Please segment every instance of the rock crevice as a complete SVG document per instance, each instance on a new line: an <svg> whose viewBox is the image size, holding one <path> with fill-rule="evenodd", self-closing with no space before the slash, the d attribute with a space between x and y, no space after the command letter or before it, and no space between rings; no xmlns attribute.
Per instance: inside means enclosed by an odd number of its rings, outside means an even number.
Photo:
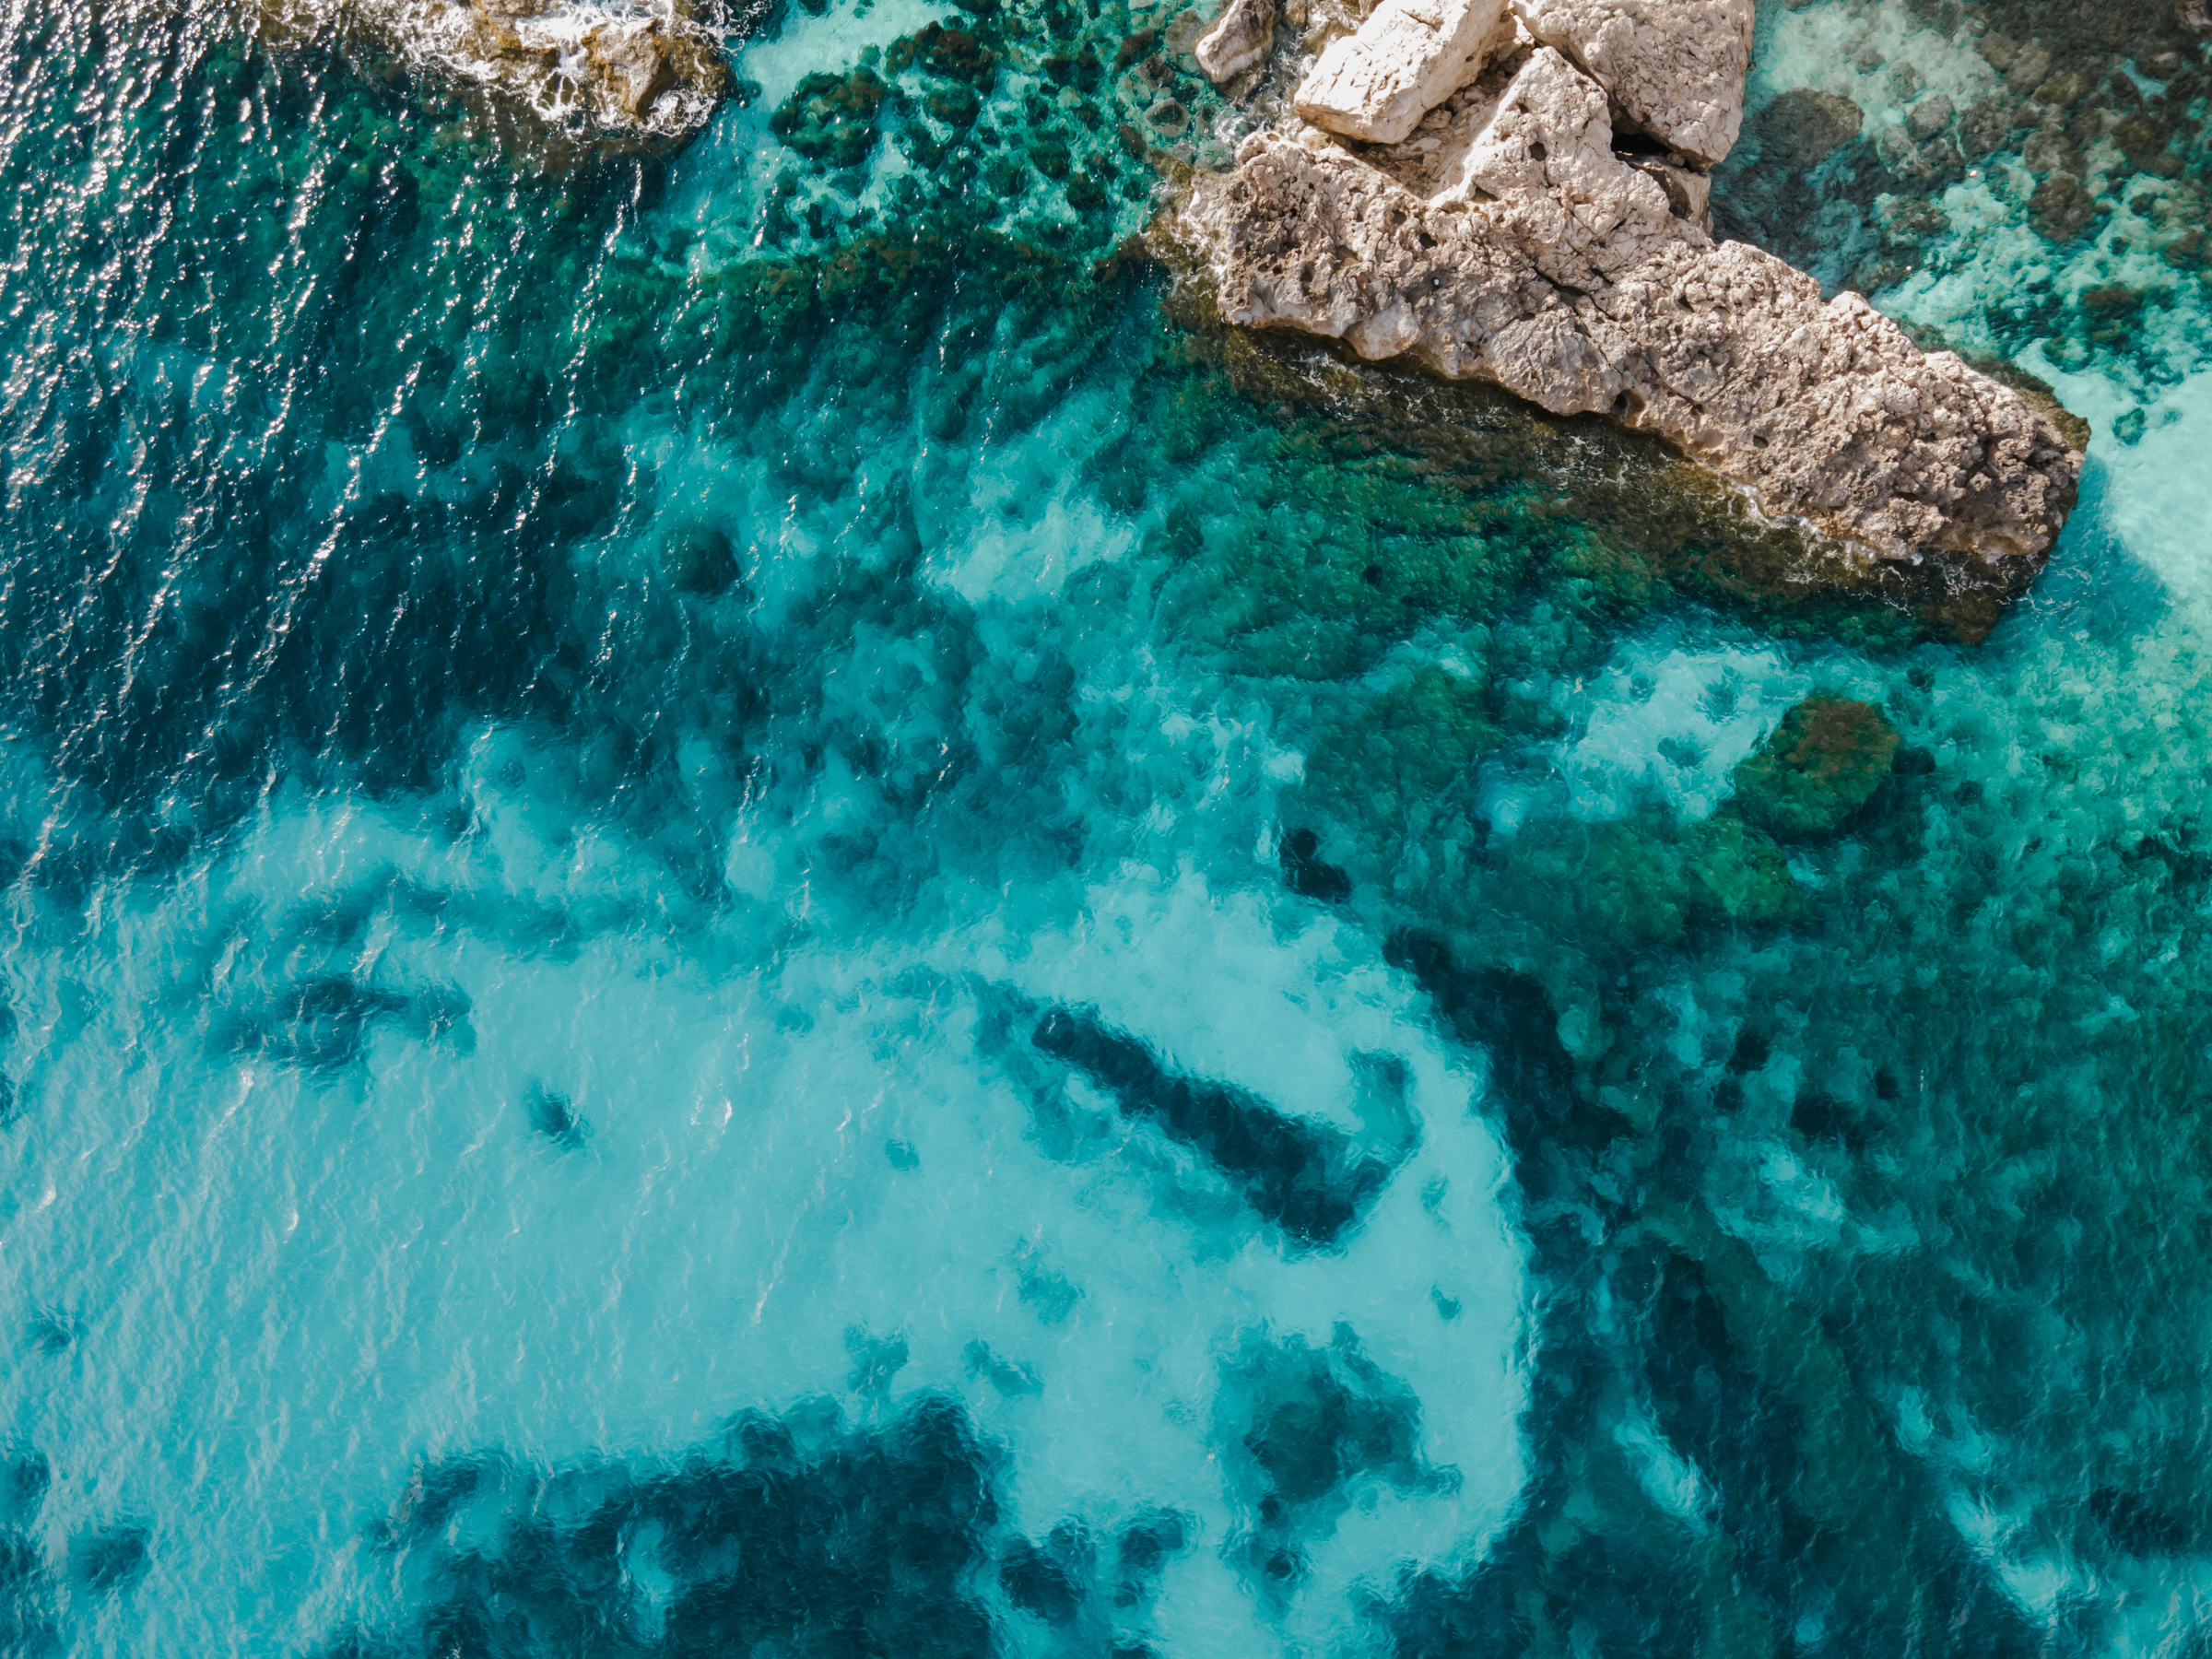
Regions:
<svg viewBox="0 0 2212 1659"><path fill-rule="evenodd" d="M1752 0L1664 0L1658 4L1619 0L1516 0L1515 12L1533 39L1560 52L1606 90L1624 128L1652 136L1703 165L1716 164L1726 157L1740 131L1754 21Z"/></svg>

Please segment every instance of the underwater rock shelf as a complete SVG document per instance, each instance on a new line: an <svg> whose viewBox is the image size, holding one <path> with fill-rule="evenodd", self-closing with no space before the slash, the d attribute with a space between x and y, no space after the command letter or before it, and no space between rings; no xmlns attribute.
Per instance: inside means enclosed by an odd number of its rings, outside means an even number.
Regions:
<svg viewBox="0 0 2212 1659"><path fill-rule="evenodd" d="M1431 8L1391 0L1323 53L1292 99L1300 118L1280 120L1245 139L1231 174L1195 178L1176 225L1209 265L1228 321L1340 338L1368 359L1409 355L1447 377L1488 380L1556 414L1594 413L1658 435L1748 493L1765 512L1809 526L1844 566L1938 566L1948 589L2010 599L2035 577L2074 505L2082 456L2053 415L1947 352L1925 353L1854 292L1824 301L1815 280L1759 249L1712 237L1706 169L1725 156L1741 125L1750 8L1690 1L1634 10L1605 0Z"/></svg>

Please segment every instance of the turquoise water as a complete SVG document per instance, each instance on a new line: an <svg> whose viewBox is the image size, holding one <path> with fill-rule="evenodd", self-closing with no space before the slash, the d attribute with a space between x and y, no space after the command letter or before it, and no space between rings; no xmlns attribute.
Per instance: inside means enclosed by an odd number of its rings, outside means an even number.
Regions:
<svg viewBox="0 0 2212 1659"><path fill-rule="evenodd" d="M2062 241L2017 131L1943 160L1896 147L1927 97L1971 112L2005 84L1983 39L2057 21L1895 5L1762 8L1754 106L1807 88L1853 100L1860 135L1794 171L1756 112L1717 198L1910 323L2038 374L2094 427L2081 506L2041 583L1978 645L1875 597L1741 578L1768 532L1606 429L1220 329L1171 254L1130 241L1251 117L1194 80L1170 16L1053 1L971 15L866 0L779 18L730 43L743 94L676 156L562 149L346 32L273 46L229 9L18 7L6 25L0 853L6 922L0 1272L0 1651L30 1654L1788 1654L2197 1653L2212 1580L2212 1232L2206 1231L2212 442L2201 91L2202 53L2162 15L2062 49L2166 112L2169 149L2075 131L2091 218ZM1836 832L1743 853L1733 777L1792 705L1822 689L1876 704L1902 740L1882 789Z"/></svg>

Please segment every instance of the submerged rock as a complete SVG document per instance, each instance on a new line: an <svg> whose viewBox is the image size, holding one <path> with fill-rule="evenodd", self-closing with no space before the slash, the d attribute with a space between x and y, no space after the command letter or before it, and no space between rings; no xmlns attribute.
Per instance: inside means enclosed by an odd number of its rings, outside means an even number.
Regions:
<svg viewBox="0 0 2212 1659"><path fill-rule="evenodd" d="M1124 1116L1152 1121L1171 1138L1194 1148L1235 1186L1253 1208L1300 1247L1327 1247L1354 1224L1390 1178L1392 1164L1333 1125L1287 1114L1237 1088L1169 1072L1144 1044L1102 1024L1088 1010L1054 1006L1045 1010L1030 1037L1035 1049L1070 1064L1116 1097Z"/></svg>
<svg viewBox="0 0 2212 1659"><path fill-rule="evenodd" d="M865 162L879 137L878 111L891 89L866 66L843 75L818 71L804 76L771 118L771 129L788 147L803 156L841 168L853 168ZM969 99L968 121L974 120L973 99Z"/></svg>
<svg viewBox="0 0 2212 1659"><path fill-rule="evenodd" d="M93 1593L109 1593L129 1587L144 1575L148 1563L150 1533L144 1525L124 1523L73 1538L68 1550L72 1577Z"/></svg>
<svg viewBox="0 0 2212 1659"><path fill-rule="evenodd" d="M1769 836L1736 820L1717 818L1684 827L1617 819L1515 844L1504 859L1509 889L1517 903L1556 935L1578 939L1592 949L1628 949L1673 942L1693 923L1748 924L1785 922L1803 912L1805 896L1791 878L1783 852Z"/></svg>
<svg viewBox="0 0 2212 1659"><path fill-rule="evenodd" d="M1313 830L1302 828L1290 831L1283 840L1278 854L1285 888L1294 893L1334 904L1349 899L1352 888L1347 871L1327 862L1319 856L1319 837Z"/></svg>
<svg viewBox="0 0 2212 1659"><path fill-rule="evenodd" d="M1383 1371L1364 1352L1351 1326L1339 1323L1324 1349L1295 1333L1273 1341L1260 1331L1246 1332L1235 1355L1222 1360L1223 1385L1216 1409L1232 1477L1255 1513L1269 1545L1279 1547L1300 1524L1317 1531L1349 1505L1351 1486L1364 1478L1406 1492L1434 1488L1441 1478L1422 1455L1421 1399L1406 1382Z"/></svg>
<svg viewBox="0 0 2212 1659"><path fill-rule="evenodd" d="M2065 243L2081 235L2094 220L2110 212L2080 179L2065 172L2057 172L2045 179L2035 188L2029 201L2029 221L2037 233L2055 243Z"/></svg>
<svg viewBox="0 0 2212 1659"><path fill-rule="evenodd" d="M1800 836L1826 833L1866 803L1889 772L1901 738L1874 705L1820 691L1792 707L1760 749L1738 766L1735 774L1736 809L1745 820L1779 835Z"/></svg>
<svg viewBox="0 0 2212 1659"><path fill-rule="evenodd" d="M1754 20L1752 0L1675 0L1656 6L1641 0L1515 0L1515 11L1534 39L1562 53L1601 86L1634 129L1707 166L1725 159L1740 130Z"/></svg>
<svg viewBox="0 0 2212 1659"><path fill-rule="evenodd" d="M993 1652L1002 1611L982 1598L982 1572L1006 1540L1002 1455L977 1433L960 1402L926 1392L891 1404L865 1393L866 1421L849 1421L834 1398L804 1398L777 1416L748 1408L728 1421L723 1432L667 1461L588 1460L561 1466L512 1469L505 1481L484 1481L474 1503L484 1530L455 1543L435 1526L409 1528L434 1594L395 1602L402 1628L344 1640L323 1653L535 1652L634 1621L638 1564L648 1559L664 1591L670 1648L694 1653L980 1653Z"/></svg>
<svg viewBox="0 0 2212 1659"><path fill-rule="evenodd" d="M1422 117L1469 79L1499 36L1504 11L1502 0L1383 0L1356 32L1332 42L1294 93L1298 114L1341 135L1393 145L1406 138Z"/></svg>
<svg viewBox="0 0 2212 1659"><path fill-rule="evenodd" d="M727 535L712 525L686 522L671 533L663 547L662 562L664 571L678 590L704 596L718 595L739 584L742 573L738 557Z"/></svg>
<svg viewBox="0 0 2212 1659"><path fill-rule="evenodd" d="M1500 88L1496 70L1453 98L1438 147L1357 155L1317 132L1261 131L1243 142L1232 175L1194 180L1180 225L1210 262L1225 318L1252 327L1288 326L1344 340L1366 359L1409 354L1447 376L1489 380L1556 414L1599 413L1659 435L1751 492L1767 512L1791 516L1876 559L1912 563L1935 555L1967 585L2018 589L2018 565L2039 566L2073 505L2080 459L2050 418L1947 352L1924 356L1896 325L1850 292L1824 303L1813 279L1751 246L1713 241L1656 177L1615 152L1606 94L1556 51L1538 48Z"/></svg>
<svg viewBox="0 0 2212 1659"><path fill-rule="evenodd" d="M1816 168L1842 145L1858 135L1864 124L1864 112L1850 99L1809 88L1795 88L1781 94L1760 112L1756 127L1764 158L1791 169Z"/></svg>

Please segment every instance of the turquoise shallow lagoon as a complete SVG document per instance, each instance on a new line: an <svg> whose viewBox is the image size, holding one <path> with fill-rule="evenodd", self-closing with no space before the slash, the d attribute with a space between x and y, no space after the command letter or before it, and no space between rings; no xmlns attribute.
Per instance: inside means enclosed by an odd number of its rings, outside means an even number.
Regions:
<svg viewBox="0 0 2212 1659"><path fill-rule="evenodd" d="M1746 142L1717 179L1720 219L1923 331L2039 378L2092 426L2080 505L2041 582L1982 636L1920 594L1822 588L1780 536L1646 443L1291 341L1236 335L1147 226L1253 118L1192 72L1189 17L1104 0L858 1L726 20L737 94L677 153L565 145L335 23L277 36L239 8L28 3L6 18L0 406L0 1654L549 1655L2196 1655L2212 1638L2212 374L2200 14L1844 0L1761 6ZM1897 737L1877 789L1839 823L1759 819L1740 768L1816 694L1869 705Z"/></svg>

